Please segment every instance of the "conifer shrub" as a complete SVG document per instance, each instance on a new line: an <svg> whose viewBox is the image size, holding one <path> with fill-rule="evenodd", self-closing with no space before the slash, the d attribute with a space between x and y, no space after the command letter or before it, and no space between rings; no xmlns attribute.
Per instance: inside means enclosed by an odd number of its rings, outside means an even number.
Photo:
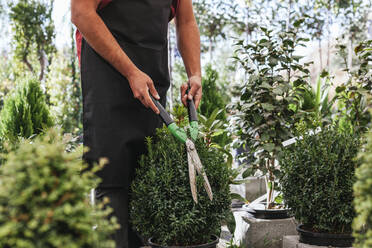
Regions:
<svg viewBox="0 0 372 248"><path fill-rule="evenodd" d="M228 125L226 108L227 104L221 92L221 89L218 84L219 75L217 71L213 69L210 64L206 67L205 74L202 84L203 88L203 97L199 107L201 116L207 119L213 118L223 126L227 126ZM217 135L212 137L211 140L213 143L217 144L222 147L224 147L228 144L232 142L232 140L229 136L227 131L221 129L221 132ZM212 117L216 111L218 111L218 116Z"/></svg>
<svg viewBox="0 0 372 248"><path fill-rule="evenodd" d="M224 100L220 90L217 84L217 79L218 81L219 76L217 71L213 69L211 65L206 66L205 75L202 83L203 89L203 96L202 100L200 104L200 113L205 116L209 117L217 107L220 110L225 109L227 104ZM218 117L222 120L226 121L226 113L224 110Z"/></svg>
<svg viewBox="0 0 372 248"><path fill-rule="evenodd" d="M360 152L359 157L362 161L362 165L356 170L356 174L357 180L354 186L354 193L355 197L354 204L357 216L354 220L353 224L354 236L356 239L354 247L359 248L367 248L372 247L372 132L369 132L367 145L366 145L364 150Z"/></svg>
<svg viewBox="0 0 372 248"><path fill-rule="evenodd" d="M146 140L148 151L140 160L140 165L136 172L135 178L131 186L130 219L135 229L146 239L152 237L154 242L166 246L182 246L204 244L209 242L213 234L219 236L221 223L229 214L231 201L229 185L232 171L226 164L222 153L215 148L207 148L202 139L197 140L196 147L200 158L210 182L214 196L214 201L210 201L204 188L202 177L197 176L198 204L194 203L190 189L186 149L184 144L177 141L167 129L158 129L153 141L150 137Z"/></svg>
<svg viewBox="0 0 372 248"><path fill-rule="evenodd" d="M0 135L5 139L13 141L20 137L28 138L33 135L41 133L44 129L53 126L53 121L46 103L44 94L40 86L40 82L35 79L27 79L20 82L18 86L10 93L6 97L3 108L0 113Z"/></svg>
<svg viewBox="0 0 372 248"><path fill-rule="evenodd" d="M81 152L66 153L60 137L54 131L36 138L32 142L22 141L17 149L7 154L7 162L0 169L0 247L5 248L59 248L63 247L74 248L113 248L114 244L109 237L117 226L115 219L107 220L106 217L110 213L110 209L103 209L102 205L92 206L89 201L89 190L99 184L94 172L102 166L97 166L81 175L80 170L84 168L81 158Z"/></svg>
<svg viewBox="0 0 372 248"><path fill-rule="evenodd" d="M355 181L355 168L358 167L358 163L355 159L361 144L359 135L340 132L339 130L331 128L324 128L320 133L312 135L310 134L304 134L302 140L298 140L295 144L284 149L280 162L281 170L280 182L284 201L291 210L296 220L303 224L306 229L317 232L351 234L352 230L352 222L355 215L353 204L353 185Z"/></svg>

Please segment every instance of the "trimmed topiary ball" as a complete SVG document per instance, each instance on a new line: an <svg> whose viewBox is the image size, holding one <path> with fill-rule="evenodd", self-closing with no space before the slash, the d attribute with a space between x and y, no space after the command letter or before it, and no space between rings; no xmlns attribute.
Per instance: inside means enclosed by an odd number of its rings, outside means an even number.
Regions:
<svg viewBox="0 0 372 248"><path fill-rule="evenodd" d="M361 144L359 135L346 133L342 133L337 130L324 128L320 133L313 135L304 135L303 139L297 141L297 143L285 149L282 157L280 161L281 171L282 175L280 179L284 201L291 210L298 221L303 224L306 229L316 232L352 234L351 226L355 213L353 206L353 185L355 181L355 168L359 165L355 159Z"/></svg>
<svg viewBox="0 0 372 248"><path fill-rule="evenodd" d="M362 161L362 164L356 171L357 182L354 185L354 193L355 197L354 204L357 215L353 223L354 234L356 241L353 247L360 248L368 248L372 247L372 132L370 131L368 136L368 140L367 144L362 152L360 152L359 157Z"/></svg>
<svg viewBox="0 0 372 248"><path fill-rule="evenodd" d="M213 148L208 148L201 139L196 142L196 147L212 188L214 198L211 202L203 186L203 180L201 176L197 176L198 204L194 203L190 190L186 146L177 141L166 128L158 130L154 140L147 138L148 153L142 156L139 167L136 172L136 176L131 186L130 218L135 230L141 234L143 238L153 238L153 242L166 246L183 246L209 243L213 234L219 236L221 228L221 222L229 213L231 201L229 184L232 171L226 164L222 153Z"/></svg>
<svg viewBox="0 0 372 248"><path fill-rule="evenodd" d="M110 209L103 210L102 205L92 206L89 201L89 190L98 184L98 178L93 174L100 166L81 174L82 162L80 152L66 153L64 144L60 141L61 137L53 132L45 136L38 137L31 142L24 141L20 143L19 148L7 155L7 162L0 169L0 247L5 248L59 248L63 247L74 248L114 248L114 242L110 240L110 236L117 226L115 221L105 219L110 213Z"/></svg>

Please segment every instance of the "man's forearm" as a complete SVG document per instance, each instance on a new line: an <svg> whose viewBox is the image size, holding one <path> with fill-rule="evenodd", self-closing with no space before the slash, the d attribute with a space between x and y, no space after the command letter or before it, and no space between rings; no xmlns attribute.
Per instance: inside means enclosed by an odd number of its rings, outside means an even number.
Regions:
<svg viewBox="0 0 372 248"><path fill-rule="evenodd" d="M177 22L177 32L178 48L180 52L183 59L188 77L197 76L201 77L200 51L200 35L198 27L195 19L184 23L180 21Z"/></svg>
<svg viewBox="0 0 372 248"><path fill-rule="evenodd" d="M83 35L85 39L93 49L114 67L123 75L126 77L128 77L138 69L128 57L113 36L104 23L98 15L93 7L87 9L83 9L83 5L79 6L78 0L76 4L72 5L71 17L72 21Z"/></svg>
<svg viewBox="0 0 372 248"><path fill-rule="evenodd" d="M126 77L132 90L134 97L141 101L144 106L152 109L155 113L159 113L159 111L150 97L150 94L158 100L160 97L151 78L146 74L138 69L137 67L126 54L103 21L98 15L96 11L100 0L71 0L71 20L77 27L91 47L102 57L115 68L124 76Z"/></svg>

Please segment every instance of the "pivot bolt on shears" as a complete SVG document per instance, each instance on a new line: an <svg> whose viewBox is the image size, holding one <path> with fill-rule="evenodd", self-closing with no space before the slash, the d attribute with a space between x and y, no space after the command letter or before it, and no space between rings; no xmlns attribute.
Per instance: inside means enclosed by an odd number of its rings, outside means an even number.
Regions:
<svg viewBox="0 0 372 248"><path fill-rule="evenodd" d="M199 132L198 121L197 113L195 105L193 100L187 100L187 104L189 120L189 127L187 127L188 130L181 128L175 123L173 119L170 115L159 102L150 95L153 101L160 112L160 116L162 120L170 131L178 140L186 145L187 154L188 160L188 164L190 185L192 196L195 203L198 203L196 183L196 172L202 176L204 180L204 187L207 193L210 200L213 201L213 195L211 187L209 181L199 157L194 143L198 137ZM190 138L188 137L188 133L190 134Z"/></svg>

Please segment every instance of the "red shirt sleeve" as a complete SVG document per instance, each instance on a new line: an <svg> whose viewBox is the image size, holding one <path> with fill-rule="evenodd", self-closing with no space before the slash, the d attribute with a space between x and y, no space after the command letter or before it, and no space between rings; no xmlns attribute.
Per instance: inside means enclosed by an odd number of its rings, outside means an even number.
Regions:
<svg viewBox="0 0 372 248"><path fill-rule="evenodd" d="M173 0L172 3L171 8L171 12L170 21L176 16L178 9L180 0Z"/></svg>

